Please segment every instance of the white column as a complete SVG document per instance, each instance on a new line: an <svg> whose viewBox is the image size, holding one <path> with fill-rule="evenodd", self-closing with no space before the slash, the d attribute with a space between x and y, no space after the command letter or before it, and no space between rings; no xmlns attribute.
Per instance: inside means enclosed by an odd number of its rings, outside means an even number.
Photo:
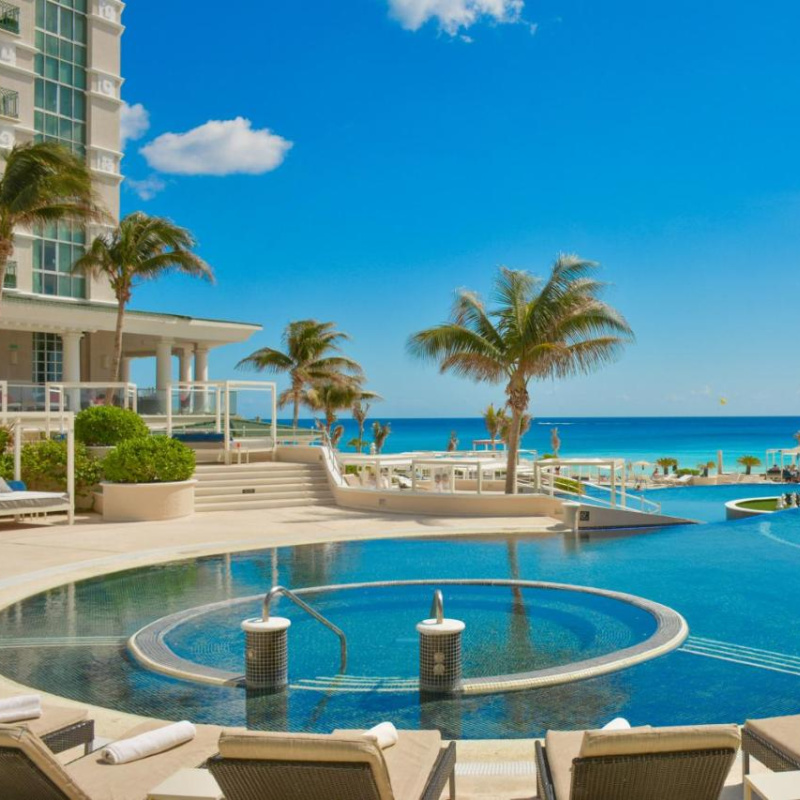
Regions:
<svg viewBox="0 0 800 800"><path fill-rule="evenodd" d="M81 381L81 357L80 344L83 334L79 332L66 332L61 335L62 343L62 380L66 383L76 383ZM80 411L80 389L71 389L66 392L68 410L76 413Z"/></svg>
<svg viewBox="0 0 800 800"><path fill-rule="evenodd" d="M181 383L190 383L192 380L192 349L189 347L184 347L179 352L179 361L180 379Z"/></svg>
<svg viewBox="0 0 800 800"><path fill-rule="evenodd" d="M208 348L196 344L195 348L194 371L194 380L197 382L207 382L209 379L208 356ZM208 399L209 395L206 389L195 393L194 404L195 402L195 410L201 413L207 413L209 404Z"/></svg>
<svg viewBox="0 0 800 800"><path fill-rule="evenodd" d="M123 357L122 361L121 370L121 381L126 383L130 383L131 375L131 357Z"/></svg>
<svg viewBox="0 0 800 800"><path fill-rule="evenodd" d="M169 401L167 394L168 387L172 380L172 342L168 340L161 340L157 343L156 350L156 357L157 361L156 370L156 384L159 413L166 413L167 405Z"/></svg>

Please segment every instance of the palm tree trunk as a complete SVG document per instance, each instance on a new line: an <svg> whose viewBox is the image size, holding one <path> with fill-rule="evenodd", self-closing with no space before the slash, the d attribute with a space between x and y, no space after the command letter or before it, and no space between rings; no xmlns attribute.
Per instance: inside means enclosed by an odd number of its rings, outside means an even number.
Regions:
<svg viewBox="0 0 800 800"><path fill-rule="evenodd" d="M293 428L296 429L298 428L299 417L299 413L300 397L299 392L294 392L293 397Z"/></svg>
<svg viewBox="0 0 800 800"><path fill-rule="evenodd" d="M121 370L123 343L123 333L125 310L125 301L119 301L118 305L114 343L114 352L112 368L112 382L119 382L121 378ZM114 394L115 390L109 387L106 397L106 405L113 405Z"/></svg>
<svg viewBox="0 0 800 800"><path fill-rule="evenodd" d="M519 446L519 434L521 419L521 412L512 407L512 419L509 428L509 433L507 445L507 462L505 494L517 494L517 462Z"/></svg>

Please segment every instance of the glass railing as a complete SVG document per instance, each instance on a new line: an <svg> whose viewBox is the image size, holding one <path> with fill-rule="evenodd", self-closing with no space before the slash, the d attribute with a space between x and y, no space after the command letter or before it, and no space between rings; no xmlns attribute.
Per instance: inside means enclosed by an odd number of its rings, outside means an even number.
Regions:
<svg viewBox="0 0 800 800"><path fill-rule="evenodd" d="M0 29L16 34L20 34L20 11L19 7L4 2L0 2Z"/></svg>
<svg viewBox="0 0 800 800"><path fill-rule="evenodd" d="M5 289L17 289L17 263L14 261L8 261L6 265L6 270L3 285Z"/></svg>
<svg viewBox="0 0 800 800"><path fill-rule="evenodd" d="M0 115L15 119L19 119L19 94L15 91L0 87Z"/></svg>

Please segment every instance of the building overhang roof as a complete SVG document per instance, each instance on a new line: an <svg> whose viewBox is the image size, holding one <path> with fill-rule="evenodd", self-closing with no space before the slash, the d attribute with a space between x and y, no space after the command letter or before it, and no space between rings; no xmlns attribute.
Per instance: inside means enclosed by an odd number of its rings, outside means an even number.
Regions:
<svg viewBox="0 0 800 800"><path fill-rule="evenodd" d="M0 329L64 332L113 332L116 326L117 304L44 297L4 291L0 314ZM211 347L243 342L262 329L262 325L130 309L126 311L124 329L126 335L143 336L202 344Z"/></svg>

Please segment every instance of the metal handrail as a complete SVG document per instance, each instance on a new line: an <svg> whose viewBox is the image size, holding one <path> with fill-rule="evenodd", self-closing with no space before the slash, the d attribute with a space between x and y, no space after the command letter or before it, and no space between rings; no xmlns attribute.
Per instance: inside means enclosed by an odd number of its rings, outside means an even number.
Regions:
<svg viewBox="0 0 800 800"><path fill-rule="evenodd" d="M443 594L440 589L434 590L432 602L429 614L431 619L435 619L437 624L442 624L444 619L444 609Z"/></svg>
<svg viewBox="0 0 800 800"><path fill-rule="evenodd" d="M280 596L285 596L307 613L338 636L340 641L340 673L346 672L347 664L347 644L346 637L343 631L306 603L292 591L282 586L275 586L265 595L262 612L262 619L265 623L270 617L270 609L272 600Z"/></svg>

